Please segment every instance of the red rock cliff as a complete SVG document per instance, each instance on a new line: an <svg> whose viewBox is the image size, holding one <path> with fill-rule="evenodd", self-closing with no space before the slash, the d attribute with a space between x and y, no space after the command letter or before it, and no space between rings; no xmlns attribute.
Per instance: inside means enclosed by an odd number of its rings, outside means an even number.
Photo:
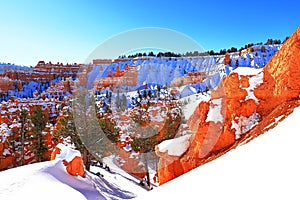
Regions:
<svg viewBox="0 0 300 200"><path fill-rule="evenodd" d="M300 84L300 26L295 33L283 44L283 46L258 75L248 75L244 76L236 73L232 73L224 79L216 90L212 92L210 102L201 102L187 122L193 133L190 147L182 156L175 159L166 154L157 153L160 157L158 175L160 184L163 184L190 170L216 158L241 143L249 140L264 132L278 123L278 118L282 119L293 111L293 107L299 106ZM216 120L211 120L207 117L209 112L217 106L220 106L220 115L222 119ZM254 88L250 87L249 80L254 78L260 76L263 81Z"/></svg>

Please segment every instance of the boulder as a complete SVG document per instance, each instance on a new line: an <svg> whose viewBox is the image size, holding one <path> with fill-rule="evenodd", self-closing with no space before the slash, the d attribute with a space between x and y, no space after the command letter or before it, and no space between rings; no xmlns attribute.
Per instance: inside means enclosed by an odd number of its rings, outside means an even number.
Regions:
<svg viewBox="0 0 300 200"><path fill-rule="evenodd" d="M84 166L82 158L80 152L69 147L61 143L59 143L53 151L51 155L51 160L55 160L56 159L61 160L64 165L66 168L66 170L70 175L75 176L79 176L84 177Z"/></svg>

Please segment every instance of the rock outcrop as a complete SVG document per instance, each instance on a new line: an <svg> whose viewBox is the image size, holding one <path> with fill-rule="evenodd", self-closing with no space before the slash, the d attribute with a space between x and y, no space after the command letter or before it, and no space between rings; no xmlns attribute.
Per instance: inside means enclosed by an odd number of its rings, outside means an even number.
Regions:
<svg viewBox="0 0 300 200"><path fill-rule="evenodd" d="M267 114L271 112L274 108L284 102L299 98L300 84L300 77L299 73L300 69L300 27L285 43L280 50L270 61L264 68L264 80L263 84L258 87L254 92L255 96L260 99L260 104L258 107L258 111Z"/></svg>
<svg viewBox="0 0 300 200"><path fill-rule="evenodd" d="M228 53L226 53L225 56L224 61L224 65L230 64L231 62L230 54Z"/></svg>
<svg viewBox="0 0 300 200"><path fill-rule="evenodd" d="M51 155L51 160L53 160L57 159L61 160L64 165L66 168L66 170L70 175L75 176L79 176L84 177L84 167L83 160L82 160L80 152L76 150L71 149L71 148L66 146L61 143L59 143L54 150Z"/></svg>
<svg viewBox="0 0 300 200"><path fill-rule="evenodd" d="M228 76L224 78L218 88L211 93L211 100L208 102L201 102L188 120L188 124L193 134L190 147L181 157L171 159L169 155L162 154L158 154L160 157L158 175L160 184L163 184L182 174L195 168L220 156L241 143L247 142L260 134L273 127L291 113L294 107L299 105L300 85L300 26L295 33L284 43L282 47L263 69L254 73L239 73L239 70L234 71Z"/></svg>

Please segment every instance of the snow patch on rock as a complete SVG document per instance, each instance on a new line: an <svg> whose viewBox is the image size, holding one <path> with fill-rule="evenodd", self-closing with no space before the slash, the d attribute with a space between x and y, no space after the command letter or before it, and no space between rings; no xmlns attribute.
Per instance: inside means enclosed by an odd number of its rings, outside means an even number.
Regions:
<svg viewBox="0 0 300 200"><path fill-rule="evenodd" d="M160 143L158 146L159 151L164 153L165 152L172 156L176 156L180 157L183 153L185 153L188 148L189 148L190 144L190 139L191 135L189 134L190 135L185 135L177 138L166 140Z"/></svg>
<svg viewBox="0 0 300 200"><path fill-rule="evenodd" d="M58 153L56 156L56 159L65 160L68 162L71 162L76 156L81 157L81 155L79 151L77 150L72 149L68 146L65 145L61 143L60 142L57 146L57 148L59 148L61 150L59 155Z"/></svg>
<svg viewBox="0 0 300 200"><path fill-rule="evenodd" d="M210 108L207 116L206 122L207 122L211 121L216 123L220 122L223 123L224 121L224 119L221 113L222 105L222 98L218 98L220 99L215 99L211 100Z"/></svg>
<svg viewBox="0 0 300 200"><path fill-rule="evenodd" d="M237 122L234 120L232 120L232 124L231 129L235 129L235 139L239 139L241 136L241 135L246 133L250 130L255 126L257 125L260 120L260 115L258 113L254 112L251 116L247 118L248 117L240 116L239 118L235 119L239 121Z"/></svg>

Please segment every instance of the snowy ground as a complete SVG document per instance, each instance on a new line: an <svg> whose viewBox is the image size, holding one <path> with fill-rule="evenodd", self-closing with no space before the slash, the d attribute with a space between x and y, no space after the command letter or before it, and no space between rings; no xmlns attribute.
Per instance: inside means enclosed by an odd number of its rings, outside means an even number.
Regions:
<svg viewBox="0 0 300 200"><path fill-rule="evenodd" d="M95 175L91 173L87 173L85 178L79 177L75 177L68 175L61 161L62 160L56 160L34 164L33 164L4 171L0 173L0 199L3 200L35 199L52 200L67 199L78 200L87 199L91 200L114 199L130 199L142 194L142 193L147 191L137 185L138 180L135 180L127 174L127 178L125 172L112 170L112 172L107 172L103 169L100 169L100 173L104 174L104 178ZM94 172L98 172L99 168L94 168Z"/></svg>
<svg viewBox="0 0 300 200"><path fill-rule="evenodd" d="M136 196L139 196L149 191L145 189L138 185L140 181L140 180L134 177L126 172L122 169L120 168L113 162L114 158L112 157L107 157L103 159L104 166L105 165L109 166L110 170L110 172L106 170L103 168L95 166L91 166L91 171L94 173L100 172L99 173L104 176L102 177L106 180L112 185L116 185L117 186L121 189L123 189L127 190L131 192Z"/></svg>
<svg viewBox="0 0 300 200"><path fill-rule="evenodd" d="M300 135L298 133L300 126L298 122L300 115L300 108L296 108L294 112L273 129L257 138L245 145L243 145L219 158L177 178L170 182L149 192L137 185L138 180L127 174L113 164L112 159L107 158L103 161L112 168L110 173L101 168L93 167L92 171L102 173L104 177L98 177L90 173L87 174L86 178L74 177L67 175L62 163L57 160L29 165L4 171L0 173L0 200L7 200L30 199L70 199L74 200L89 199L95 200L100 199L126 199L138 196L138 199L201 199L286 199L300 199L299 184L300 186L300 164L298 160Z"/></svg>
<svg viewBox="0 0 300 200"><path fill-rule="evenodd" d="M275 128L260 136L252 141L233 150L219 158L187 173L167 183L145 195L139 196L138 199L188 199L247 199L251 200L256 199L300 199L300 194L299 190L300 180L299 143L300 137L299 132L300 126L299 122L300 114L300 108L296 108L294 112L283 121L278 124Z"/></svg>

